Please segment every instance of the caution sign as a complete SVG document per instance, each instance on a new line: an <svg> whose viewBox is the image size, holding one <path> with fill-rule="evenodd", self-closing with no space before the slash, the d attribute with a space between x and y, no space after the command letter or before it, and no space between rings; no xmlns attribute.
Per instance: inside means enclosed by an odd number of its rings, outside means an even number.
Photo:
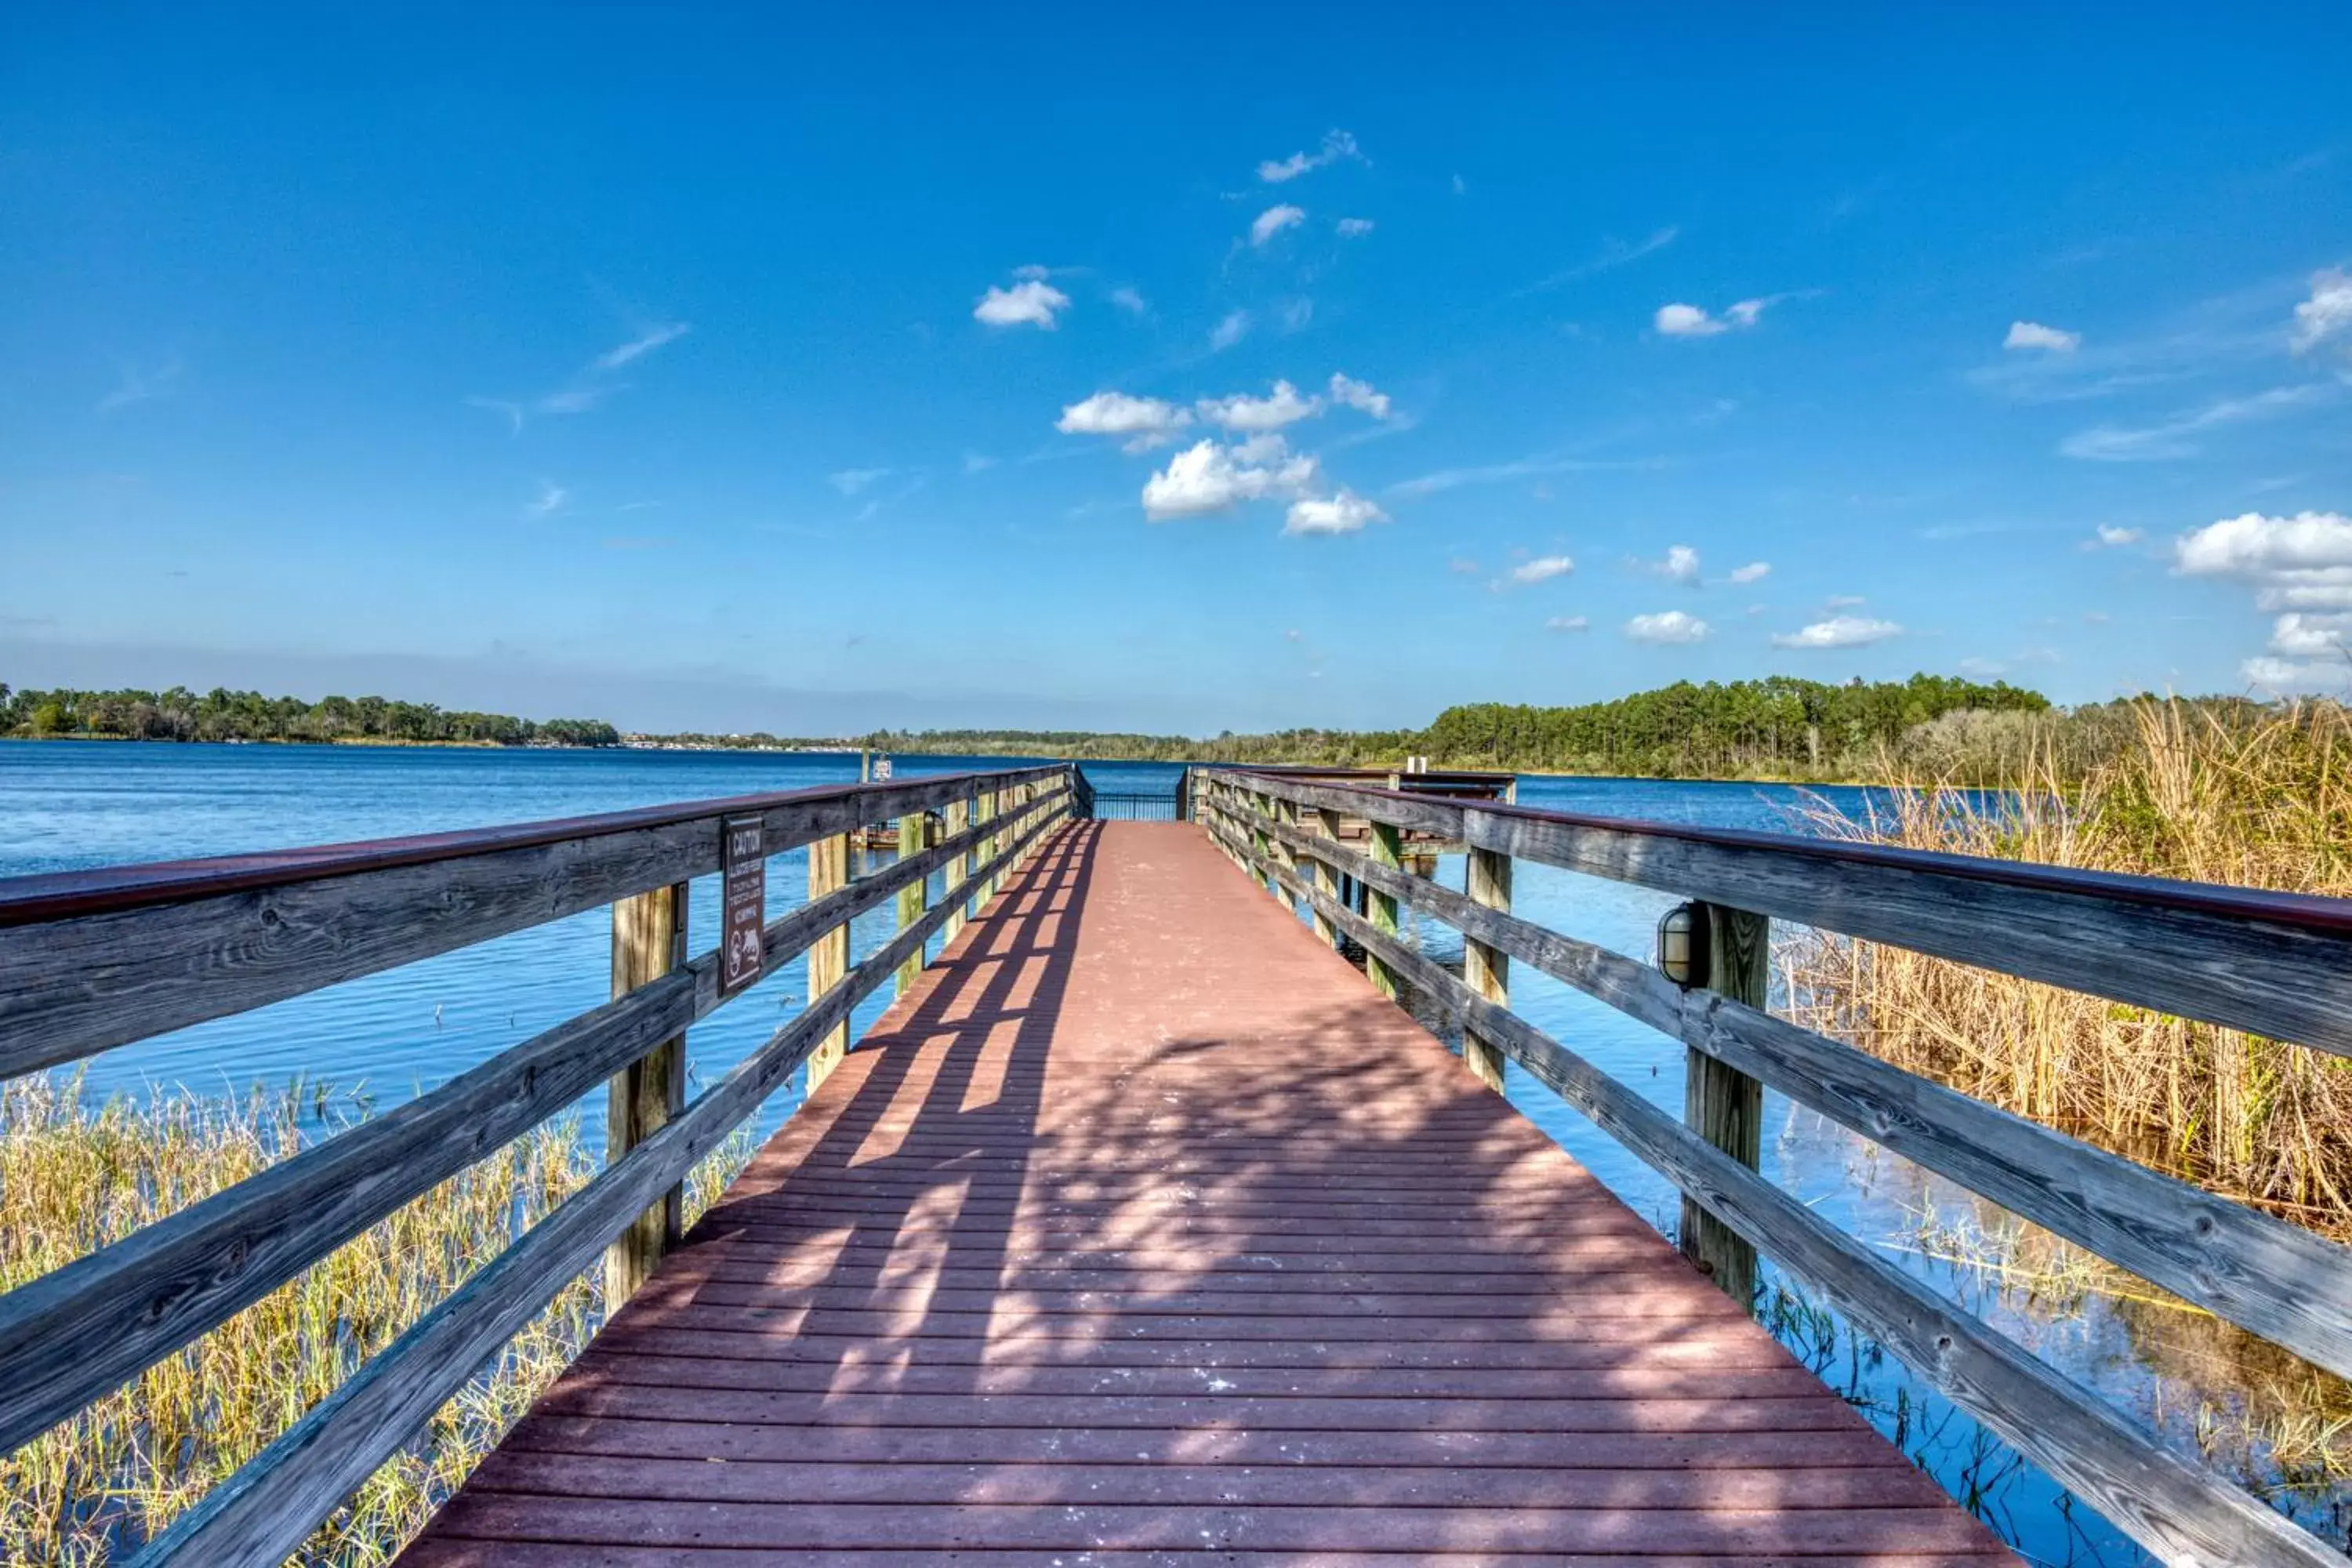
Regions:
<svg viewBox="0 0 2352 1568"><path fill-rule="evenodd" d="M722 937L719 978L720 996L730 996L761 979L763 967L762 932L765 921L765 865L763 821L758 815L722 820Z"/></svg>

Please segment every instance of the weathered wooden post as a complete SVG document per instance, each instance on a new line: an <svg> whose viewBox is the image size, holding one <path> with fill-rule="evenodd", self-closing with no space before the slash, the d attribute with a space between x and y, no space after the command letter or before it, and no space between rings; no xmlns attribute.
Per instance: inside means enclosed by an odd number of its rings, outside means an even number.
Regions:
<svg viewBox="0 0 2352 1568"><path fill-rule="evenodd" d="M1317 891L1335 902L1344 900L1343 879L1328 861L1318 858L1313 860L1313 872ZM1311 813L1318 835L1336 847L1339 841L1340 824L1339 813L1318 807ZM1318 940L1335 948L1339 945L1339 930L1318 905L1311 914L1312 928Z"/></svg>
<svg viewBox="0 0 2352 1568"><path fill-rule="evenodd" d="M688 887L681 882L616 901L612 906L611 992L616 999L678 967L687 961ZM612 1164L685 1109L685 1037L682 1034L661 1042L609 1079L605 1162ZM677 1243L682 1231L682 1193L674 1185L607 1247L604 1292L608 1314L629 1298Z"/></svg>
<svg viewBox="0 0 2352 1568"><path fill-rule="evenodd" d="M898 857L901 864L919 856L931 845L929 813L921 811L902 811L898 823ZM903 931L919 921L928 909L927 879L918 879L898 889L897 904L898 929ZM920 949L909 955L896 973L895 995L902 997L912 989L924 965Z"/></svg>
<svg viewBox="0 0 2352 1568"><path fill-rule="evenodd" d="M1686 1049L1685 1123L1692 1131L1751 1170L1760 1169L1761 1083L1696 1049ZM1769 1000L1769 922L1766 917L1720 905L1700 903L1692 907L1705 925L1706 968L1702 984L1730 998L1761 1009ZM1680 1247L1683 1254L1744 1307L1752 1302L1757 1280L1754 1247L1685 1196L1681 1205Z"/></svg>
<svg viewBox="0 0 2352 1568"><path fill-rule="evenodd" d="M974 826L987 827L990 831L978 843L975 852L975 865L984 867L994 858L999 841L999 833L996 826L998 793L992 786L979 792L974 820ZM982 879L970 900L969 912L975 917L993 895L996 879L992 875Z"/></svg>
<svg viewBox="0 0 2352 1568"><path fill-rule="evenodd" d="M1465 895L1475 904L1507 912L1511 903L1512 861L1507 855L1473 847L1466 853ZM1465 982L1477 994L1498 1005L1508 1005L1507 956L1499 950L1465 935ZM1474 1075L1497 1092L1504 1088L1504 1055L1496 1044L1465 1026L1463 1040L1463 1058Z"/></svg>
<svg viewBox="0 0 2352 1568"><path fill-rule="evenodd" d="M973 803L970 800L960 799L949 803L945 809L944 833L949 839L960 837L971 826ZM961 884L972 862L971 852L967 848L950 857L944 867L944 886L950 892ZM968 903L959 900L943 924L943 941L951 943L968 921Z"/></svg>
<svg viewBox="0 0 2352 1568"><path fill-rule="evenodd" d="M1402 833L1396 826L1368 818L1368 846L1372 861L1395 870L1402 870ZM1377 932L1393 937L1400 932L1399 904L1393 896L1366 887L1364 894L1370 921ZM1377 954L1368 952L1366 974L1380 995L1402 1003L1405 991L1401 976Z"/></svg>
<svg viewBox="0 0 2352 1568"><path fill-rule="evenodd" d="M845 979L849 969L850 925L845 921L814 939L807 950L807 1005L812 1005ZM808 898L811 904L846 885L850 872L850 835L843 834L815 840L809 845ZM805 1089L812 1094L845 1055L848 1040L848 1022L846 1018L827 1034L807 1058Z"/></svg>

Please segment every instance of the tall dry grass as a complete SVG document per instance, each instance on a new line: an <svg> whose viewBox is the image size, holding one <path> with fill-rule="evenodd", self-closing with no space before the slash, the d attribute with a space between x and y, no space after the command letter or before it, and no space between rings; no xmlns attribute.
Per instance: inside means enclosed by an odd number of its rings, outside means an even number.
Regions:
<svg viewBox="0 0 2352 1568"><path fill-rule="evenodd" d="M2326 1052L2263 1039L1834 934L1801 931L1780 952L1796 1010L1815 1025L1954 1088L2345 1240L2352 1240L2352 1064ZM1890 810L1862 820L1820 807L1816 826L1839 836L1933 850L2310 893L2352 895L2352 719L2335 703L2309 703L2252 712L2152 698L2133 704L2125 735L2083 773L2063 763L2057 742L2028 747L1999 798L1958 792L1943 778L1912 776L1895 791Z"/></svg>
<svg viewBox="0 0 2352 1568"><path fill-rule="evenodd" d="M574 1120L544 1126L398 1211L202 1339L0 1462L0 1562L85 1568L122 1559L288 1426L464 1279L596 1173ZM75 1084L36 1077L0 1088L0 1289L15 1288L266 1168L364 1109L300 1088L227 1100L171 1096L89 1105ZM388 1561L590 1337L601 1320L600 1281L594 1273L572 1283L308 1542L296 1562L355 1566ZM688 1194L690 1214L708 1206L751 1152L741 1134L695 1172Z"/></svg>

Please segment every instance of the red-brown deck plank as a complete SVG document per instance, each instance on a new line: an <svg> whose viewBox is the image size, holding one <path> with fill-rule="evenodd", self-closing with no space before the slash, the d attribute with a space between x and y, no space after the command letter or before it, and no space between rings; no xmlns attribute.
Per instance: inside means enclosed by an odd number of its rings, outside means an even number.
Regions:
<svg viewBox="0 0 2352 1568"><path fill-rule="evenodd" d="M403 1556L407 1568L862 1565L1523 1563L1936 1568L2004 1561L2000 1545L1584 1171L1183 826L1089 823L1061 832L874 1030Z"/></svg>

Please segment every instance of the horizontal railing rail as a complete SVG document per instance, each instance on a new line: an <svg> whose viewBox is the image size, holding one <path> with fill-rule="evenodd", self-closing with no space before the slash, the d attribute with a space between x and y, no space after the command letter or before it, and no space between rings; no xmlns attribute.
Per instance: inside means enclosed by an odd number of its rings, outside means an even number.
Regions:
<svg viewBox="0 0 2352 1568"><path fill-rule="evenodd" d="M2183 988L2127 946L2158 923L2173 949L2203 931L2221 946L2193 968L2210 987L2250 990L2166 1009L2244 1029L2259 1019L2296 1026L2262 1031L2340 1051L2347 1031L2325 1005L2294 1005L2281 989L2294 964L2323 1003L2352 972L2352 903L2025 867L1829 841L1593 818L1223 770L1195 784L1203 825L1237 864L1312 917L1318 934L1360 944L1375 984L1414 987L1462 1025L1470 1065L1499 1086L1499 1056L1517 1061L1685 1193L1683 1248L1738 1297L1751 1293L1753 1247L1821 1291L1929 1382L2166 1561L2185 1563L2340 1563L2340 1555L2229 1481L2167 1452L2084 1388L1841 1231L1759 1174L1755 1139L1761 1084L2323 1368L2352 1376L2352 1249L1958 1093L1765 1011L1760 982L1766 915L2151 1005ZM1515 917L1507 910L1512 857L1696 897L1756 951L1738 996L1676 984L1655 967ZM1693 1054L1686 1127L1507 1008L1507 961L1529 965L1682 1040ZM1471 889L1460 893L1401 867L1394 834L1409 827L1469 845ZM1422 954L1400 931L1399 909L1411 908L1463 932L1466 963L1460 977ZM1369 855L1338 842L1345 818L1370 824ZM1368 890L1364 914L1338 894L1341 877ZM2042 950L2066 940L2071 965Z"/></svg>
<svg viewBox="0 0 2352 1568"><path fill-rule="evenodd" d="M253 856L35 876L0 882L0 1078L26 1072L460 948L719 869L719 821L757 815L772 854L971 795L978 775L965 773L846 788L817 788L498 828ZM1035 767L990 776L1016 788L1066 770Z"/></svg>
<svg viewBox="0 0 2352 1568"><path fill-rule="evenodd" d="M756 796L427 838L0 881L0 1074L25 1071L613 902L615 999L518 1044L398 1109L320 1139L259 1173L0 1297L0 1451L11 1451L177 1351L384 1217L609 1081L614 1088L605 1168L146 1547L138 1563L279 1563L505 1342L604 1252L610 1297L626 1293L675 1236L677 1192L686 1173L805 1062L814 1086L858 1002L895 978L904 989L933 934L953 934L1080 797L1076 769L1056 766ZM792 1021L690 1104L684 1099L683 1031L728 1001L719 948L684 961L684 881L722 867L721 828L759 822L761 858L810 846L810 902L759 929L761 975L806 952L812 961L808 1004ZM846 880L848 833L895 814L902 854L878 872ZM896 896L900 927L890 943L852 969L846 962L849 921ZM166 936L163 956L118 944ZM947 896L929 906L928 879L944 869ZM934 808L948 830L931 842Z"/></svg>

